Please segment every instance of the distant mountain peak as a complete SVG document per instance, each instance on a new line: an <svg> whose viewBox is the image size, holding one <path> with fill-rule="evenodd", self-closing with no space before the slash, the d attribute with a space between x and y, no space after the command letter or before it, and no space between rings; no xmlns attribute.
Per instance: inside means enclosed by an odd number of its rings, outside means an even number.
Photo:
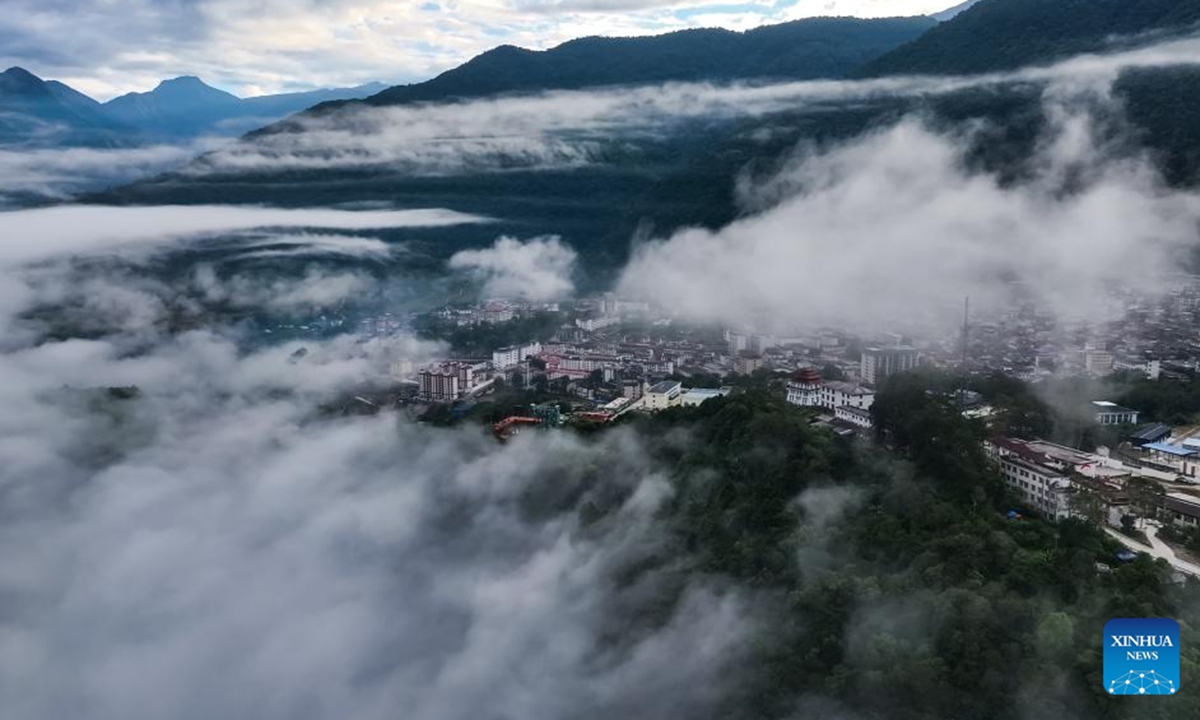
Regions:
<svg viewBox="0 0 1200 720"><path fill-rule="evenodd" d="M168 96L178 98L187 97L191 98L221 101L232 101L238 98L231 94L213 87L194 75L185 75L161 81L149 95L156 96Z"/></svg>
<svg viewBox="0 0 1200 720"><path fill-rule="evenodd" d="M9 93L19 93L44 90L45 81L23 68L14 66L0 73L0 88Z"/></svg>
<svg viewBox="0 0 1200 720"><path fill-rule="evenodd" d="M173 78L162 80L154 90L173 88L200 87L207 88L212 88L195 75L184 75Z"/></svg>
<svg viewBox="0 0 1200 720"><path fill-rule="evenodd" d="M0 74L12 78L26 78L39 79L37 76L25 69L19 66L13 66L4 71Z"/></svg>

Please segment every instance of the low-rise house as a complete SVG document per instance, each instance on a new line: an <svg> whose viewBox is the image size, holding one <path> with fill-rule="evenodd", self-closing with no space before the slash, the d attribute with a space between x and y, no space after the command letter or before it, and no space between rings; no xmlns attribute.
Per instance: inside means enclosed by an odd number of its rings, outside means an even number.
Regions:
<svg viewBox="0 0 1200 720"><path fill-rule="evenodd" d="M1126 408L1109 401L1095 401L1091 403L1096 423L1103 425L1137 424L1139 412L1130 408Z"/></svg>
<svg viewBox="0 0 1200 720"><path fill-rule="evenodd" d="M855 426L862 429L870 429L873 425L870 411L865 409L849 405L842 405L834 408L835 418Z"/></svg>
<svg viewBox="0 0 1200 720"><path fill-rule="evenodd" d="M1155 423L1150 425L1140 428L1129 436L1129 441L1136 447L1141 447L1148 444L1162 442L1166 440L1170 437L1172 430L1170 426L1159 423Z"/></svg>
<svg viewBox="0 0 1200 720"><path fill-rule="evenodd" d="M1166 519L1178 526L1188 528L1200 527L1200 498L1182 493L1167 493L1163 499L1163 503Z"/></svg>

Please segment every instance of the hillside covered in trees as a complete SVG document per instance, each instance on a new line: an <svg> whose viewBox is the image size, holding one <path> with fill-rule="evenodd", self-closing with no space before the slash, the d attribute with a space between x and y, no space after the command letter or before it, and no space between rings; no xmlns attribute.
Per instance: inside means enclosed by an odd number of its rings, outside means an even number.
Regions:
<svg viewBox="0 0 1200 720"><path fill-rule="evenodd" d="M758 80L796 80L845 77L866 62L916 38L937 23L925 16L874 20L850 18L816 18L766 26L742 32L713 28L693 29L646 37L583 37L541 52L504 44L426 82L389 88L363 101L367 104L384 106L417 102L437 102L510 93L668 82ZM329 102L320 109L330 109L342 104Z"/></svg>
<svg viewBox="0 0 1200 720"><path fill-rule="evenodd" d="M937 75L973 74L1011 70L1061 59L1082 53L1103 52L1126 47L1133 42L1161 39L1195 30L1200 20L1200 3L1193 0L1055 0L983 0L950 20L930 30L918 39L866 64L861 73L865 76L908 74Z"/></svg>
<svg viewBox="0 0 1200 720"><path fill-rule="evenodd" d="M1124 565L1112 559L1119 547L1095 527L1072 519L1053 526L1034 518L1007 520L1005 491L981 450L979 428L963 418L948 397L926 392L922 379L909 378L889 385L878 397L880 431L893 453L841 439L810 423L808 414L761 386L733 396L632 421L634 428L673 483L673 496L659 517L674 537L670 550L629 569L628 583L647 573L687 576L706 574L760 595L763 630L736 676L744 681L724 703L723 718L760 718L805 716L914 719L955 718L1189 718L1200 713L1197 695L1177 696L1142 715L1135 703L1115 704L1104 694L1101 679L1102 626L1111 617L1176 616L1184 629L1185 679L1200 670L1196 625L1200 620L1200 586L1169 584L1170 569L1145 557ZM637 616L650 624L664 622L679 599L669 595L650 598ZM594 523L608 511L591 500L578 510Z"/></svg>

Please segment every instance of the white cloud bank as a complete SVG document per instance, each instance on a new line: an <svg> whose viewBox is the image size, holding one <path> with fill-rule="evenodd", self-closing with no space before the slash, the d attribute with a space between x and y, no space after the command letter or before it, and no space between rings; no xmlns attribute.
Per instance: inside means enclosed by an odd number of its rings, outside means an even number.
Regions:
<svg viewBox="0 0 1200 720"><path fill-rule="evenodd" d="M484 282L484 291L488 296L521 298L535 301L559 299L569 296L573 289L572 274L575 268L576 253L557 237L535 238L523 243L515 238L501 237L490 248L460 251L450 258L449 265L450 269L467 271Z"/></svg>
<svg viewBox="0 0 1200 720"><path fill-rule="evenodd" d="M215 149L224 143L202 141L193 144L178 146L166 145L143 148L109 149L74 148L24 150L0 149L0 209L7 204L17 204L18 199L31 197L41 200L63 200L78 192L101 189L181 167L202 152Z"/></svg>
<svg viewBox="0 0 1200 720"><path fill-rule="evenodd" d="M484 218L441 209L351 211L327 209L285 209L245 206L152 206L130 207L90 206L63 206L43 209L0 212L0 265L17 265L57 256L117 249L137 249L141 244L169 242L193 236L203 237L262 228L309 228L355 230L413 227L443 227L461 224L487 222ZM357 241L353 249L360 252L365 247Z"/></svg>
<svg viewBox="0 0 1200 720"><path fill-rule="evenodd" d="M1102 317L1113 284L1157 292L1200 242L1200 195L1164 187L1148 161L1116 158L1095 140L1093 112L1116 112L1102 97L1051 92L1046 96L1054 123L1037 154L1037 177L1012 183L967 168L965 137L941 135L911 119L830 151L798 156L776 179L745 190L748 198L768 203L769 209L714 232L694 228L639 247L620 281L620 292L651 299L687 317L728 322L825 323L878 327L954 321L966 296L982 304L1005 301L1014 281L1044 305L1068 317Z"/></svg>
<svg viewBox="0 0 1200 720"><path fill-rule="evenodd" d="M813 81L760 85L715 86L698 82L597 90L548 92L529 96L492 98L461 102L387 107L358 106L316 117L294 118L296 132L275 133L227 146L209 154L184 172L198 174L290 169L355 168L383 169L408 175L452 175L511 169L565 169L606 162L610 154L635 150L641 140L679 133L680 124L695 120L726 121L884 98L936 96L969 88L1031 83L1107 88L1122 69L1200 63L1200 39L1191 38L1120 53L1081 56L1045 67L973 77L899 77L857 81Z"/></svg>
<svg viewBox="0 0 1200 720"><path fill-rule="evenodd" d="M299 342L247 353L210 330L150 337L133 351L123 337L146 332L153 316L141 316L113 336L0 346L0 546L8 560L0 565L0 676L6 719L185 720L317 720L322 718L466 720L484 713L524 719L710 717L729 685L753 626L745 596L667 568L617 583L616 573L664 551L655 513L671 492L633 435L617 432L587 443L567 433L535 434L501 446L482 430L434 430L396 416L322 420L313 411L322 400L385 376L389 361L427 361L435 348L407 337L362 345L349 338L303 344L309 354L291 363ZM629 634L629 624L663 598L679 601L662 620ZM138 385L135 399L113 399L103 387ZM594 503L609 510L599 522L585 522L581 509Z"/></svg>

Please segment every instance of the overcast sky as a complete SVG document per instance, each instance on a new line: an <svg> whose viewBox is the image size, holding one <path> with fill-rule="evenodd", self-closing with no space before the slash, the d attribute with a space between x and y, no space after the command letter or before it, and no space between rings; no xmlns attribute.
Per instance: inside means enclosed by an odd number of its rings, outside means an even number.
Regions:
<svg viewBox="0 0 1200 720"><path fill-rule="evenodd" d="M151 89L161 78L197 74L210 83L242 96L377 81L399 83L424 80L500 43L543 49L578 36L652 34L689 27L714 26L741 29L810 16L835 15L882 17L927 14L957 3L953 0L4 0L0 20L0 69L17 64L43 77L63 81L102 100L124 92Z"/></svg>

